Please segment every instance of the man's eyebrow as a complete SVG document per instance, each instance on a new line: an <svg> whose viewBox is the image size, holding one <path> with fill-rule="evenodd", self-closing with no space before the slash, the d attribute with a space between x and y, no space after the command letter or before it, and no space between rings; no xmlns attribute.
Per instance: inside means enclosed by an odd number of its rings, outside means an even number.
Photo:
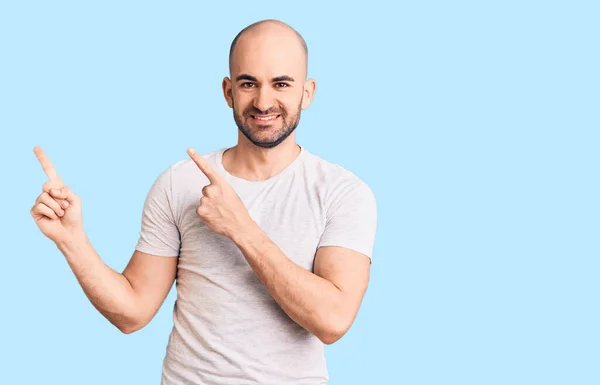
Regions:
<svg viewBox="0 0 600 385"><path fill-rule="evenodd" d="M272 82L278 82L285 81L294 82L294 79L292 77L288 76L280 76L272 79Z"/></svg>
<svg viewBox="0 0 600 385"><path fill-rule="evenodd" d="M246 74L242 74L236 77L236 81L245 80L247 80L257 82L257 79L254 77L250 75Z"/></svg>
<svg viewBox="0 0 600 385"><path fill-rule="evenodd" d="M256 82L258 81L257 78L248 74L242 74L236 77L236 81L246 80ZM272 79L272 82L280 82L285 81L292 82L296 81L291 77L286 75L282 75L284 76L279 76Z"/></svg>

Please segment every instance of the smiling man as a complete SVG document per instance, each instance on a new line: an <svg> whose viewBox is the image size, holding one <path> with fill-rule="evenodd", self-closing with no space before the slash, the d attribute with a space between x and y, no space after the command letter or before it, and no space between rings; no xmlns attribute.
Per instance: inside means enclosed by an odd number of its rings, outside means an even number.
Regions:
<svg viewBox="0 0 600 385"><path fill-rule="evenodd" d="M122 274L107 267L87 239L81 220L81 200L65 185L41 149L34 149L49 179L31 212L41 231L58 245L91 302L106 318L126 334L141 329L153 318L175 281L177 289L174 322L162 368L162 384L326 384L329 380L323 345L334 343L348 331L356 316L368 284L377 220L375 197L367 184L340 166L326 161L296 143L295 134L302 111L309 106L315 93L316 81L307 78L308 52L303 38L288 25L272 19L248 26L234 39L230 52L230 76L223 79L223 92L239 130L237 145L202 155L188 148L189 158L175 163L157 177L145 200L140 236L132 258Z"/></svg>

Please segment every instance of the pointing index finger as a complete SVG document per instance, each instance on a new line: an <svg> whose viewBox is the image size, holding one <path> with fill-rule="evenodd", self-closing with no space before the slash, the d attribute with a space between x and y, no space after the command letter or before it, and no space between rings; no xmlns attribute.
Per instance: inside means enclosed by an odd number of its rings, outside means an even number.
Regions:
<svg viewBox="0 0 600 385"><path fill-rule="evenodd" d="M210 165L205 159L192 148L189 148L187 152L192 159L197 165L200 170L206 175L211 183L215 183L221 180L220 176Z"/></svg>
<svg viewBox="0 0 600 385"><path fill-rule="evenodd" d="M41 148L36 146L34 149L34 152L44 171L48 177L50 182L53 182L62 185L64 184L62 180L58 174L52 163Z"/></svg>

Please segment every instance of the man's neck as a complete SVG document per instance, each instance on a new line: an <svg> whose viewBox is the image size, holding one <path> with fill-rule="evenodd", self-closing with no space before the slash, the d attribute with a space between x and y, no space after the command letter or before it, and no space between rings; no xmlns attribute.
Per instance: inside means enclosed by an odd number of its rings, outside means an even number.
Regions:
<svg viewBox="0 0 600 385"><path fill-rule="evenodd" d="M295 143L294 139L291 135L284 142L273 148L261 148L248 141L245 137L238 141L237 145L225 151L222 158L223 167L232 175L246 180L255 181L266 180L278 174L291 164L300 155L300 147Z"/></svg>

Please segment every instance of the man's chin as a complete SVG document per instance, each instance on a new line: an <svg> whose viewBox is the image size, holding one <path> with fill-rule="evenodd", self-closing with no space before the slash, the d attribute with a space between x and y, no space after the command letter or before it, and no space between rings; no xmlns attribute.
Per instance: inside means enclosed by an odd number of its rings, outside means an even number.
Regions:
<svg viewBox="0 0 600 385"><path fill-rule="evenodd" d="M275 146L281 142L282 138L281 137L265 136L258 136L252 135L250 139L256 145L265 148L271 148Z"/></svg>
<svg viewBox="0 0 600 385"><path fill-rule="evenodd" d="M259 147L270 149L268 148L273 148L280 144L280 142L276 141L274 142L253 142L253 144Z"/></svg>
<svg viewBox="0 0 600 385"><path fill-rule="evenodd" d="M263 148L272 148L278 145L286 139L290 135L281 135L281 131L274 131L280 135L274 135L271 133L266 132L252 132L251 135L247 136L250 141L257 146Z"/></svg>

